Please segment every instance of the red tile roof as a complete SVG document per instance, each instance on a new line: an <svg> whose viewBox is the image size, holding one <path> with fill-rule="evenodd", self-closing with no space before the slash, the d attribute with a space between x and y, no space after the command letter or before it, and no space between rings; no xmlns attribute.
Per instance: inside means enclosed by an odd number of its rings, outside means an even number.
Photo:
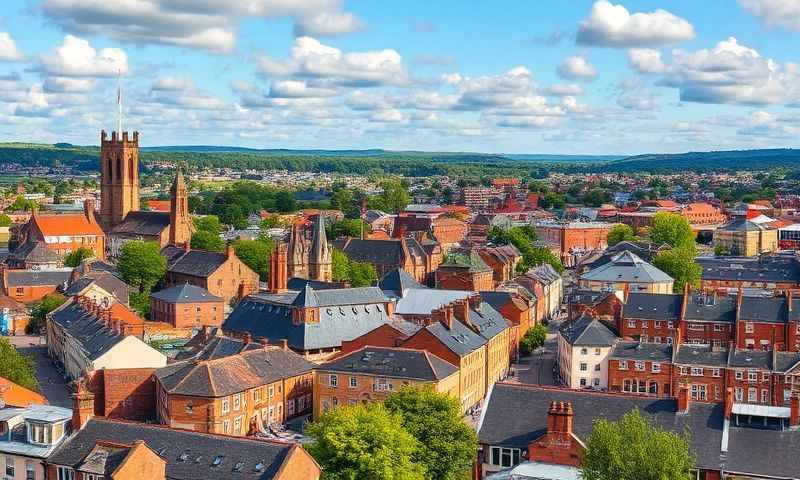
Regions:
<svg viewBox="0 0 800 480"><path fill-rule="evenodd" d="M148 208L152 211L170 211L171 205L169 200L164 200L150 199L152 200L147 200L147 204Z"/></svg>
<svg viewBox="0 0 800 480"><path fill-rule="evenodd" d="M104 232L96 221L91 223L84 214L39 215L38 214L31 217L31 221L35 222L41 232L46 236L63 236L86 235L94 235L103 236Z"/></svg>
<svg viewBox="0 0 800 480"><path fill-rule="evenodd" d="M17 407L27 407L33 404L46 404L48 403L45 397L38 393L21 386L4 378L0 377L0 399L2 399L6 406Z"/></svg>

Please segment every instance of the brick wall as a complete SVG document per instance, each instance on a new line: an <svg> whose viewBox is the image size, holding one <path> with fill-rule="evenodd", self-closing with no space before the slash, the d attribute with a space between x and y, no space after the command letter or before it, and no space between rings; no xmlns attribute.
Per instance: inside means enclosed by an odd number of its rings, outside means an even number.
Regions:
<svg viewBox="0 0 800 480"><path fill-rule="evenodd" d="M608 367L608 389L613 392L621 392L640 393L662 397L674 396L674 390L672 385L673 367L670 362L659 362L628 360L610 359ZM658 365L654 372L654 363ZM639 388L644 385L644 392ZM638 363L640 368L636 369Z"/></svg>
<svg viewBox="0 0 800 480"><path fill-rule="evenodd" d="M114 369L102 371L103 389L103 416L111 418L118 418L142 421L156 420L155 382L153 378L154 369Z"/></svg>

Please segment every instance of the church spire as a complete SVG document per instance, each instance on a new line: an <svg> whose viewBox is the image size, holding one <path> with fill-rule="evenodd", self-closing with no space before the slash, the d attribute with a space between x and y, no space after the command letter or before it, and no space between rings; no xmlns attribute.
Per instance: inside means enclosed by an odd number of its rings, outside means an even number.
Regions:
<svg viewBox="0 0 800 480"><path fill-rule="evenodd" d="M320 211L315 222L311 246L309 253L309 278L313 280L324 281L328 282L332 281L332 257L330 247L327 241L325 230L323 213Z"/></svg>

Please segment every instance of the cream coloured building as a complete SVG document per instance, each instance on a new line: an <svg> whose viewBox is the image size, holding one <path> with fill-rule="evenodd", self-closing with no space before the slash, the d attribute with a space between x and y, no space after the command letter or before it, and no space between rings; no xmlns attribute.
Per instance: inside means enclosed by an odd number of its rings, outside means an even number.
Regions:
<svg viewBox="0 0 800 480"><path fill-rule="evenodd" d="M610 291L658 293L673 293L674 279L664 272L642 259L632 252L625 250L615 256L607 263L587 272L580 276L579 281L581 288L597 291Z"/></svg>
<svg viewBox="0 0 800 480"><path fill-rule="evenodd" d="M616 341L616 336L603 324L587 314L574 321L568 321L560 328L558 336L558 351L557 358L559 374L564 385L570 388L581 388L590 387L594 389L608 389L608 358Z"/></svg>
<svg viewBox="0 0 800 480"><path fill-rule="evenodd" d="M713 243L715 247L722 247L729 255L742 256L757 256L763 253L774 252L778 250L778 230L752 221L742 217L737 217L730 222L720 227L714 231Z"/></svg>

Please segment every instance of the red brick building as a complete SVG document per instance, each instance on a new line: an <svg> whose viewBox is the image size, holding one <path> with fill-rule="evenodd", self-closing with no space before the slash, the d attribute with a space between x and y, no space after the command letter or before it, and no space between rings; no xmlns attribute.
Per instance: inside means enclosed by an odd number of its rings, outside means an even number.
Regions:
<svg viewBox="0 0 800 480"><path fill-rule="evenodd" d="M168 323L175 328L192 328L200 326L221 326L224 320L225 302L223 298L213 295L205 289L188 283L181 285L176 285L154 293L150 296L151 304L150 312L152 321Z"/></svg>
<svg viewBox="0 0 800 480"><path fill-rule="evenodd" d="M441 289L456 290L482 291L494 289L494 272L481 258L475 251L467 253L450 253L439 266L435 273L436 287Z"/></svg>
<svg viewBox="0 0 800 480"><path fill-rule="evenodd" d="M568 222L566 223L539 223L535 228L539 240L558 249L562 260L566 266L570 266L574 264L573 254L580 254L594 250L606 248L608 233L614 224L594 222Z"/></svg>

